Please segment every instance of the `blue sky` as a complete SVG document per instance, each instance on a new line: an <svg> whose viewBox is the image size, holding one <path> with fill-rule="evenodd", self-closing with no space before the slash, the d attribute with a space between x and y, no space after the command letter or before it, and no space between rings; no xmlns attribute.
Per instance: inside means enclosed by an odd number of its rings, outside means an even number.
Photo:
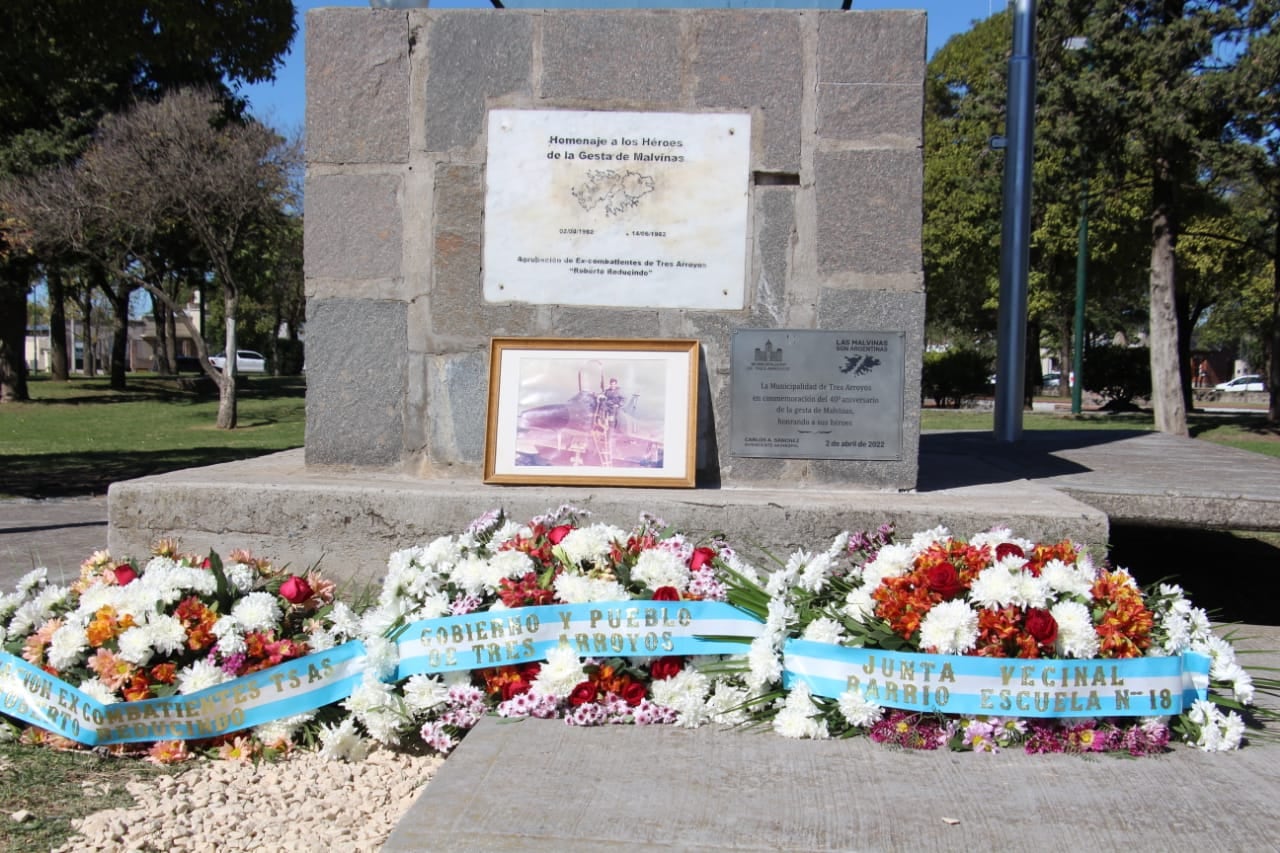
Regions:
<svg viewBox="0 0 1280 853"><path fill-rule="evenodd" d="M249 98L253 113L263 121L285 132L302 129L304 118L304 68L305 12L314 7L345 6L369 7L369 0L295 0L298 17L298 33L283 66L273 83L246 87L244 92ZM974 22L1002 8L1005 0L853 0L853 8L857 10L884 9L922 9L928 13L928 51L930 56L954 34L968 30ZM487 0L431 0L433 8L493 8Z"/></svg>

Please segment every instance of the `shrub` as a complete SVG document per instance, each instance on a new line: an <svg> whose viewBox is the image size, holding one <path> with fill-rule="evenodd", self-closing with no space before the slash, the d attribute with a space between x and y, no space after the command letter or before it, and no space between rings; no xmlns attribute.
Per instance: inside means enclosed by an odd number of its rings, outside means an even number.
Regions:
<svg viewBox="0 0 1280 853"><path fill-rule="evenodd" d="M940 352L926 352L924 356L922 378L922 391L940 408L959 408L966 401L987 392L991 366L989 357L973 349L961 348Z"/></svg>
<svg viewBox="0 0 1280 853"><path fill-rule="evenodd" d="M1107 400L1106 408L1133 408L1132 400L1136 397L1148 397L1151 392L1150 355L1147 347L1136 348L1110 345L1086 350L1084 355L1083 386L1085 390L1098 394Z"/></svg>

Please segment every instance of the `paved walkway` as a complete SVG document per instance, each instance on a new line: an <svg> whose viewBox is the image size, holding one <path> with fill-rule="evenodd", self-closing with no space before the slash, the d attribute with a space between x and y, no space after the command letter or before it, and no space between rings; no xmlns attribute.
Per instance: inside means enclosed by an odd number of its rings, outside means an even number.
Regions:
<svg viewBox="0 0 1280 853"><path fill-rule="evenodd" d="M0 591L11 592L18 578L35 567L46 566L52 578L69 581L78 577L80 563L93 552L107 547L107 499L105 495L94 497L40 500L18 499L0 500Z"/></svg>

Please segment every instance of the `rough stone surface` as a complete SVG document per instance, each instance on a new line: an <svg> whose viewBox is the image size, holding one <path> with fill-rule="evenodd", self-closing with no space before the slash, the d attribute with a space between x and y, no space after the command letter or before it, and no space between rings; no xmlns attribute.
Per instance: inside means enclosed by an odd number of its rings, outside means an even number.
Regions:
<svg viewBox="0 0 1280 853"><path fill-rule="evenodd" d="M337 299L309 302L307 319L308 371L306 450L308 462L356 465L390 465L400 462L403 445L403 399L406 383L407 344L406 337L406 307L403 303Z"/></svg>
<svg viewBox="0 0 1280 853"><path fill-rule="evenodd" d="M483 462L487 420L488 361L486 352L473 352L458 355L434 357L428 363L431 409L431 461L436 465L451 465L462 463L477 465Z"/></svg>
<svg viewBox="0 0 1280 853"><path fill-rule="evenodd" d="M803 45L799 16L780 12L751 17L704 14L696 19L695 97L699 107L749 110L763 126L757 132L764 150L755 169L795 173L800 171L803 91Z"/></svg>
<svg viewBox="0 0 1280 853"><path fill-rule="evenodd" d="M682 96L681 15L664 12L617 12L610 14L590 12L547 14L542 17L542 78L540 94L543 98L652 106L657 104L674 105Z"/></svg>
<svg viewBox="0 0 1280 853"><path fill-rule="evenodd" d="M311 162L344 163L406 162L409 148L409 78L405 12L344 9L308 15L306 38L306 87L307 91L306 130L307 155Z"/></svg>
<svg viewBox="0 0 1280 853"><path fill-rule="evenodd" d="M428 75L425 86L426 118L426 147L428 151L443 152L455 148L471 148L482 138L486 114L486 99L531 94L531 58L535 16L522 14L454 13L444 15L430 14L427 37ZM413 20L418 21L423 13L414 13Z"/></svg>
<svg viewBox="0 0 1280 853"><path fill-rule="evenodd" d="M817 264L820 275L846 273L915 273L921 268L922 191L923 167L920 151L861 150L821 152L815 155L815 190L817 197Z"/></svg>
<svg viewBox="0 0 1280 853"><path fill-rule="evenodd" d="M909 147L919 145L922 138L923 83L925 67L926 22L924 13L867 12L820 16L818 30L818 133L825 139L859 140L860 144L894 144Z"/></svg>
<svg viewBox="0 0 1280 853"><path fill-rule="evenodd" d="M756 193L756 248L757 262L754 266L758 273L755 283L755 302L757 311L767 320L765 327L785 327L788 321L787 286L796 239L795 188L757 188Z"/></svg>
<svg viewBox="0 0 1280 853"><path fill-rule="evenodd" d="M401 275L403 240L399 202L400 176L391 174L320 174L312 172L306 179L307 213L304 224L304 263L307 278L363 280L395 278Z"/></svg>

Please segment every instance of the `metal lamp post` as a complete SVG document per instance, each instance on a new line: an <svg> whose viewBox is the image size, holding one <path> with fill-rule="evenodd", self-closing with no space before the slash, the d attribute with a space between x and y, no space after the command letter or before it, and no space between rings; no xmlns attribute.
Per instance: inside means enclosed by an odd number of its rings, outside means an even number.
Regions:
<svg viewBox="0 0 1280 853"><path fill-rule="evenodd" d="M1082 413L1083 362L1088 245L1088 200L1089 184L1087 172L1081 178L1081 190L1078 233L1075 308L1072 352L1071 411L1074 416ZM1067 39L1064 46L1069 50L1078 51L1088 47L1088 39L1077 35ZM1081 161L1082 167L1086 158L1082 153Z"/></svg>

